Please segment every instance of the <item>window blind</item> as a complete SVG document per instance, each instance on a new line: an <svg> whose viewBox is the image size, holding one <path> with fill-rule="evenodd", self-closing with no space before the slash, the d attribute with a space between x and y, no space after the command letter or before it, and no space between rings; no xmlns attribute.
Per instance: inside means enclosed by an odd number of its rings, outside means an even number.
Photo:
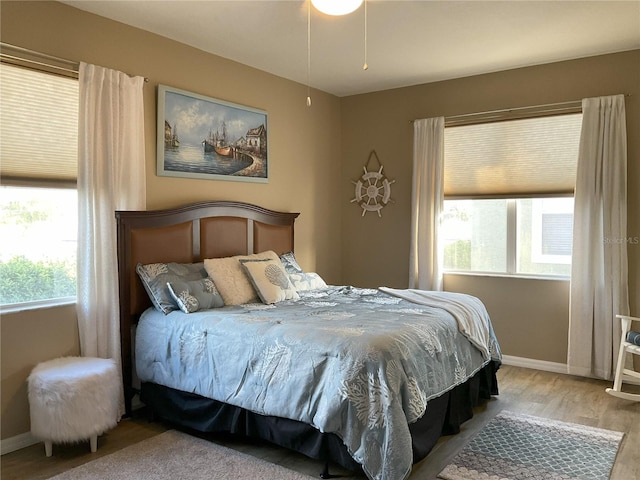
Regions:
<svg viewBox="0 0 640 480"><path fill-rule="evenodd" d="M0 166L0 176L3 184L23 184L64 185L75 186L77 177L78 111L79 88L77 80L57 75L0 63L0 156L2 160Z"/></svg>
<svg viewBox="0 0 640 480"><path fill-rule="evenodd" d="M572 194L574 190L582 117L581 113L568 114L449 127L445 127L444 182L444 195L449 198L516 198L538 196Z"/></svg>

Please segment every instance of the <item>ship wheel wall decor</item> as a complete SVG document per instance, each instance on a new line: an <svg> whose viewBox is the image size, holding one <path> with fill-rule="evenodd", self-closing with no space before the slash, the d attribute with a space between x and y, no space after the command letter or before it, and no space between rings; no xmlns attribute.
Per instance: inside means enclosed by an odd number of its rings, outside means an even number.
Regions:
<svg viewBox="0 0 640 480"><path fill-rule="evenodd" d="M374 149L370 154L367 162L363 168L364 174L356 181L351 181L355 186L355 198L351 199L351 203L357 202L362 209L362 217L368 212L375 212L381 217L381 211L384 206L393 201L391 198L391 185L396 180L388 180L383 173L383 167ZM379 167L378 171L367 171L373 156L377 162Z"/></svg>

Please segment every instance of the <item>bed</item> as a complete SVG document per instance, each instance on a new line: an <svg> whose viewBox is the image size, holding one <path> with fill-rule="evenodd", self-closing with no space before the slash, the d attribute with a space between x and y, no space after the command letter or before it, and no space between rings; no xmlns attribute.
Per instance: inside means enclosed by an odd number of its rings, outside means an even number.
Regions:
<svg viewBox="0 0 640 480"><path fill-rule="evenodd" d="M123 377L127 414L135 393L152 412L181 427L207 432L227 432L262 439L322 460L363 472L371 479L404 480L410 473L412 464L425 458L441 435L457 433L462 423L473 416L473 407L498 393L496 375L502 357L485 308L477 298L455 293L326 285L321 277L297 266L294 252L294 223L299 214L279 212L240 202L212 201L163 210L136 212L116 212ZM159 266L172 266L181 277L156 276ZM164 295L168 287L171 298L159 297L152 284L157 278Z"/></svg>

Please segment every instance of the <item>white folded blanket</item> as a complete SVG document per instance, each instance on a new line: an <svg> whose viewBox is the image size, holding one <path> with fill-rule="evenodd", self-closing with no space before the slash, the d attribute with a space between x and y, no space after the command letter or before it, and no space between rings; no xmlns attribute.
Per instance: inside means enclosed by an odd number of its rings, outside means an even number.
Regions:
<svg viewBox="0 0 640 480"><path fill-rule="evenodd" d="M379 290L394 296L399 297L417 304L440 308L451 314L457 321L459 331L468 338L470 342L480 350L486 361L492 359L491 350L492 327L490 318L483 302L476 297L466 294L451 292L429 291L414 289L395 289L387 287L380 287Z"/></svg>

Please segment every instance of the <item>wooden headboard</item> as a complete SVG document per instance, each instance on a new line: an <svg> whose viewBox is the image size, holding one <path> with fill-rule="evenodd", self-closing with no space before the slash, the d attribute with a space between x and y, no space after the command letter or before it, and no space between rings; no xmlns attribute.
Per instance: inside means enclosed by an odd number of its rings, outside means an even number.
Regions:
<svg viewBox="0 0 640 480"><path fill-rule="evenodd" d="M134 269L139 264L176 262L181 263L195 263L204 259L256 253L268 250L281 254L294 250L294 223L299 213L276 212L254 205L240 202L220 201L211 201L191 204L171 209L144 211L116 211L121 347L126 413L131 413L131 400L134 394L132 383L132 328L137 322L141 313L152 304Z"/></svg>

